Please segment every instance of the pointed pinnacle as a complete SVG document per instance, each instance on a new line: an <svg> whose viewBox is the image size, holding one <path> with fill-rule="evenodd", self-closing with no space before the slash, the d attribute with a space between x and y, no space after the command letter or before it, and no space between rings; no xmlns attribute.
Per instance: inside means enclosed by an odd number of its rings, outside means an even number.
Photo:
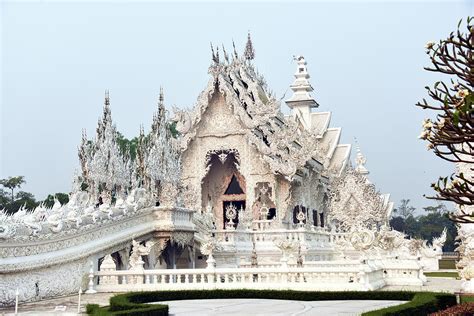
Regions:
<svg viewBox="0 0 474 316"><path fill-rule="evenodd" d="M107 88L105 91L105 99L104 104L106 105L110 105L110 102L109 91Z"/></svg>
<svg viewBox="0 0 474 316"><path fill-rule="evenodd" d="M163 88L161 85L160 88L159 101L162 105L164 102L164 95Z"/></svg>

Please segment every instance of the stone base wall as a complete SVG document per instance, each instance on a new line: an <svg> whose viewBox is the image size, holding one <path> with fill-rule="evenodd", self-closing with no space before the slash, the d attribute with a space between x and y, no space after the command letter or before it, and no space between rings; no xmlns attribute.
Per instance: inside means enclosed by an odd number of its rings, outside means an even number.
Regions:
<svg viewBox="0 0 474 316"><path fill-rule="evenodd" d="M78 293L80 286L84 290L88 284L87 273L90 268L90 259L86 258L80 260L48 267L36 270L30 270L0 275L0 306L11 306L15 304L15 293L18 288L19 294L19 301L24 302L37 301L42 299Z"/></svg>

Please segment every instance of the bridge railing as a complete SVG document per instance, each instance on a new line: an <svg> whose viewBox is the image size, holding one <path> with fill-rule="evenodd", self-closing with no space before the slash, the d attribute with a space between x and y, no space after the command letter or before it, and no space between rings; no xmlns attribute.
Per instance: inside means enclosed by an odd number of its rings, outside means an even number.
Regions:
<svg viewBox="0 0 474 316"><path fill-rule="evenodd" d="M294 267L250 268L222 268L188 269L135 270L101 271L95 273L97 284L96 289L100 292L116 292L162 290L209 289L234 289L239 288L262 289L325 290L371 290L379 288L385 284L383 280L383 272L379 269L373 269L360 265L351 266L307 267L298 268Z"/></svg>

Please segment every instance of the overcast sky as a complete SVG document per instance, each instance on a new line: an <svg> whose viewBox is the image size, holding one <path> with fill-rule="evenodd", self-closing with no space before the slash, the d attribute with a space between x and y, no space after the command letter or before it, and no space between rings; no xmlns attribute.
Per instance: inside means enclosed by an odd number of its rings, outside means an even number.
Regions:
<svg viewBox="0 0 474 316"><path fill-rule="evenodd" d="M431 204L421 196L431 192L428 185L440 175L449 175L453 168L426 150L426 144L417 139L421 129L421 122L429 113L413 105L426 95L423 87L442 77L422 70L429 62L423 46L428 41L444 38L455 29L460 18L474 14L472 0L436 2L311 2L215 3L166 3L114 1L93 2L3 1L1 5L1 154L0 177L24 175L28 183L22 187L42 200L49 193L70 191L73 171L79 167L77 149L83 128L93 138L97 121L101 114L105 88L110 90L113 119L120 131L128 138L138 135L140 123L148 130L155 110L160 86L164 86L167 109L174 105L191 108L210 77L207 72L210 61L210 41L216 46L223 44L231 51L233 38L238 49L243 50L249 29L251 33L256 51L255 64L278 97L282 97L292 82L295 66L292 55L303 54L307 61L315 98L321 106L316 111L332 111L332 127L342 127L342 142L353 143L355 136L366 158L371 180L383 193L391 193L396 205L402 197L411 199L415 207Z"/></svg>

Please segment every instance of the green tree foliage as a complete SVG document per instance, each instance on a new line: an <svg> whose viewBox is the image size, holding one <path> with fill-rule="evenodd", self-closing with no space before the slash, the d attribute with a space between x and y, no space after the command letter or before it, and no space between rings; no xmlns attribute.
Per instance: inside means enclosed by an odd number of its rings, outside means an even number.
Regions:
<svg viewBox="0 0 474 316"><path fill-rule="evenodd" d="M170 131L173 138L177 138L180 134L176 128L177 122L172 122L168 124L168 127Z"/></svg>
<svg viewBox="0 0 474 316"><path fill-rule="evenodd" d="M447 230L447 237L446 242L443 248L443 251L454 251L455 247L455 242L454 240L457 234L456 224L449 219L449 211L445 205L441 203L435 206L430 206L423 208L425 210L426 214L418 216L414 216L415 208L408 205L409 200L402 200L398 209L411 209L411 212L405 217L401 216L405 212L394 212L395 216L390 219L390 226L395 230L406 233L409 237L422 239L430 241L435 237L440 236L445 226Z"/></svg>
<svg viewBox="0 0 474 316"><path fill-rule="evenodd" d="M33 194L23 191L19 191L16 195L14 201L8 205L8 209L10 213L14 213L18 211L21 207L23 207L30 211L35 209L39 204L36 200Z"/></svg>
<svg viewBox="0 0 474 316"><path fill-rule="evenodd" d="M11 202L11 198L9 197L9 193L3 189L0 189L0 209L4 209L9 202Z"/></svg>
<svg viewBox="0 0 474 316"><path fill-rule="evenodd" d="M116 140L122 154L127 154L130 156L131 160L135 160L136 156L138 141L139 143L139 138L135 137L131 139L130 140L124 137L121 133L117 131L117 136ZM170 131L173 138L177 138L180 134L179 133L176 129L176 122L169 122L167 125ZM148 142L150 138L148 133L145 137L145 141Z"/></svg>
<svg viewBox="0 0 474 316"><path fill-rule="evenodd" d="M4 187L10 190L11 190L11 202L15 201L14 200L14 191L16 188L20 188L22 184L26 183L25 179L24 181L24 176L17 176L15 177L9 177L6 179L0 179L0 184Z"/></svg>
<svg viewBox="0 0 474 316"><path fill-rule="evenodd" d="M409 217L410 215L413 216L415 209L413 206L409 205L410 201L410 199L402 199L400 203L400 206L392 211L395 213L399 216L405 219Z"/></svg>
<svg viewBox="0 0 474 316"><path fill-rule="evenodd" d="M49 194L46 199L41 203L43 203L45 207L50 208L54 205L54 202L55 198L59 201L61 205L63 205L69 202L69 195L64 193L57 193L53 195Z"/></svg>
<svg viewBox="0 0 474 316"><path fill-rule="evenodd" d="M44 201L37 201L34 195L31 193L23 191L19 191L17 194L12 197L10 197L8 192L3 189L0 189L0 209L5 209L8 213L12 214L17 212L22 207L30 211L34 210L36 207L42 203L49 208L53 206L55 196L61 204L66 204L69 200L69 196L65 193L57 193L53 195L49 195ZM7 188L11 190L17 188L21 187L21 184L25 183L24 176L18 176L16 177L9 177L8 179L4 179L0 180L0 184Z"/></svg>
<svg viewBox="0 0 474 316"><path fill-rule="evenodd" d="M125 155L125 154L129 154L132 160L134 160L136 156L136 150L138 142L138 137L135 137L130 140L126 138L119 132L117 132L117 137L116 139L119 146L121 152Z"/></svg>

